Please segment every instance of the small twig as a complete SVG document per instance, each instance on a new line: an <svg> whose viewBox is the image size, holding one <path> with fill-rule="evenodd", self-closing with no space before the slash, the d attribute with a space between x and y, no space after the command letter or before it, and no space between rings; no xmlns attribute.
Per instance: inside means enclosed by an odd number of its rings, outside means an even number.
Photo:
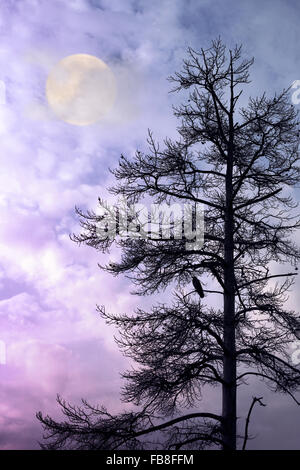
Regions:
<svg viewBox="0 0 300 470"><path fill-rule="evenodd" d="M257 401L260 405L265 407L266 405L261 401L263 397L253 397L253 399L251 405L249 409L248 414L246 419L245 432L244 440L242 450L245 450L248 439L248 430L250 419L251 414L255 404Z"/></svg>

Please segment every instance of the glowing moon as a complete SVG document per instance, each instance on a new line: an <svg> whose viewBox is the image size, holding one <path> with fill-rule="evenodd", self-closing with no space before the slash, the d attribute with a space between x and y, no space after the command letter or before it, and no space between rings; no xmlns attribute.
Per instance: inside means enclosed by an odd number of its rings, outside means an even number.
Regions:
<svg viewBox="0 0 300 470"><path fill-rule="evenodd" d="M113 73L109 67L101 60L94 56L86 54L74 54L64 58L54 66L47 79L46 86L46 94L49 105L57 117L71 124L82 126L91 124L99 120L105 116L114 104L116 93L116 81Z"/></svg>

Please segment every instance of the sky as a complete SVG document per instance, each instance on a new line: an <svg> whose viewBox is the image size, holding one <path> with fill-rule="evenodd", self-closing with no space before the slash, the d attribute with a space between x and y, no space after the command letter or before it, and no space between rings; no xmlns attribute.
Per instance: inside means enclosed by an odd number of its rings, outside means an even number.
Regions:
<svg viewBox="0 0 300 470"><path fill-rule="evenodd" d="M119 399L120 373L129 365L114 343L112 327L105 325L96 312L96 304L104 304L111 312L129 312L138 306L151 306L156 296L142 298L131 295L132 286L124 277L113 278L99 270L97 263L103 261L103 256L91 248L77 245L69 239L69 234L79 230L74 207L95 208L99 196L104 197L113 179L108 169L115 167L121 154L133 155L136 149L146 149L147 128L151 129L158 140L177 136L176 123L171 106L180 102L180 95L172 93L167 77L180 69L188 47L196 49L209 46L210 40L220 36L229 47L243 42L245 54L255 57L249 90L252 95L280 90L300 78L299 24L300 4L294 0L151 0L5 0L0 3L0 103L0 340L6 351L6 362L0 364L0 449L36 449L41 438L41 427L34 416L37 411L60 417L55 401L57 392L70 402L79 404L82 397L93 403L103 404L116 412L122 409ZM101 121L85 126L78 126L59 119L48 105L45 89L47 77L57 62L74 53L95 55L109 66L116 80L116 98L108 114ZM254 394L263 396L267 407L255 409L250 432L257 437L248 446L254 449L300 449L300 411L288 398L271 394L260 384L251 382L240 393L240 416L244 416ZM213 409L220 397L209 390L203 404ZM296 309L300 299L297 283L288 305Z"/></svg>

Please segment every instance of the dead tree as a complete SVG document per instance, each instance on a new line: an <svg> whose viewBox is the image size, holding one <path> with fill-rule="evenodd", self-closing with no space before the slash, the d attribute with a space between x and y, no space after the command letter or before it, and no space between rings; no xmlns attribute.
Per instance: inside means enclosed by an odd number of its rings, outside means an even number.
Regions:
<svg viewBox="0 0 300 470"><path fill-rule="evenodd" d="M181 72L170 78L175 85L174 91L189 90L187 102L173 109L180 121L178 141L167 138L160 146L149 131L149 151L139 151L132 157L121 157L118 168L113 171L116 183L111 192L134 203L150 197L157 204L178 202L191 204L202 203L205 208L205 226L204 243L201 248L188 250L185 239L122 237L113 239L99 235L99 222L104 219L92 211L85 213L78 210L83 230L74 240L106 253L114 242L122 248L122 260L102 267L112 274L126 274L137 287L136 293L142 295L151 294L176 284L173 304L157 304L148 312L138 309L135 314L112 315L100 307L101 315L120 329L119 345L137 366L124 374L123 400L137 406L137 410L113 415L103 408L93 407L86 403L78 409L60 399L67 421L59 423L47 416L37 415L45 427L46 448L98 448L102 449L141 448L156 444L166 448L202 448L219 446L227 450L237 449L236 427L237 390L252 376L259 378L275 391L288 394L299 405L295 393L300 383L299 369L290 361L289 344L297 338L299 316L285 307L288 292L292 286L300 253L291 236L300 224L290 189L299 183L298 151L299 137L297 114L290 101L288 88L273 96L250 97L245 106L240 106L241 95L249 83L249 71L254 59L244 59L240 45L229 51L218 38L207 50L189 50ZM219 386L222 390L222 403L216 403L216 413L201 411L201 390L204 385ZM195 275L201 279L201 295L186 290ZM215 300L223 297L223 308L217 308ZM184 407L190 408L190 414L182 413ZM150 445L147 438L154 436Z"/></svg>

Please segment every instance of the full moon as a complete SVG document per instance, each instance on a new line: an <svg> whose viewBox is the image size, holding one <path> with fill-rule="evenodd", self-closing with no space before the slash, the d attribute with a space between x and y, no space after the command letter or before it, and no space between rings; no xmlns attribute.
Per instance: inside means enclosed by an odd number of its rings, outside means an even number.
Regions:
<svg viewBox="0 0 300 470"><path fill-rule="evenodd" d="M94 56L86 54L74 54L64 58L56 64L48 76L46 84L46 95L49 105L57 117L62 120L74 125L84 126L92 124L102 119L112 107L114 103L116 95L116 81L113 73L109 67L100 59Z"/></svg>

